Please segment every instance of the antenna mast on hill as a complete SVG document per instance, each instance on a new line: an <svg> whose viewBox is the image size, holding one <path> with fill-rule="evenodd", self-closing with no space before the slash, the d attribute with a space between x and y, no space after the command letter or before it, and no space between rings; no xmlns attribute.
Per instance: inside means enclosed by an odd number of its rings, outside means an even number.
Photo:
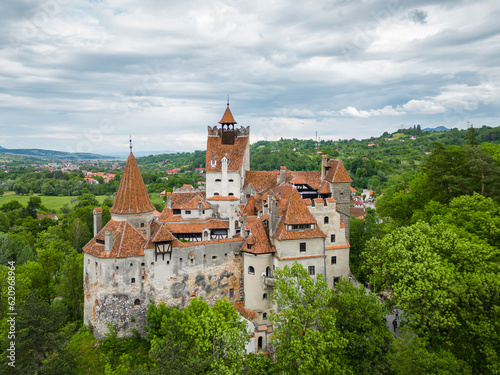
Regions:
<svg viewBox="0 0 500 375"><path fill-rule="evenodd" d="M130 143L129 147L130 149L130 153L132 153L132 145L131 134L130 136L129 143Z"/></svg>

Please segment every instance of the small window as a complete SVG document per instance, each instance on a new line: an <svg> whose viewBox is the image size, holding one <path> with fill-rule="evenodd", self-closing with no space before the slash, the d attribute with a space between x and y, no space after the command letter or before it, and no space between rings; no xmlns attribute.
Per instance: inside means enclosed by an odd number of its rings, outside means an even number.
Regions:
<svg viewBox="0 0 500 375"><path fill-rule="evenodd" d="M145 223L141 222L140 225L140 226L142 229L145 225Z"/></svg>
<svg viewBox="0 0 500 375"><path fill-rule="evenodd" d="M247 249L251 249L252 248L252 244L248 243L247 244Z"/></svg>
<svg viewBox="0 0 500 375"><path fill-rule="evenodd" d="M202 210L202 214L205 214L205 210Z"/></svg>
<svg viewBox="0 0 500 375"><path fill-rule="evenodd" d="M133 263L130 263L130 267L133 267Z"/></svg>
<svg viewBox="0 0 500 375"><path fill-rule="evenodd" d="M329 218L330 217L326 216L324 218L324 224L328 224L329 222Z"/></svg>
<svg viewBox="0 0 500 375"><path fill-rule="evenodd" d="M334 281L334 286L339 282L340 278L338 277L334 277L333 283Z"/></svg>
<svg viewBox="0 0 500 375"><path fill-rule="evenodd" d="M215 182L221 182L221 179L216 179Z"/></svg>
<svg viewBox="0 0 500 375"><path fill-rule="evenodd" d="M170 262L167 260L166 264L169 265Z"/></svg>
<svg viewBox="0 0 500 375"><path fill-rule="evenodd" d="M144 267L145 265L144 261L142 264L141 262L141 267Z"/></svg>
<svg viewBox="0 0 500 375"><path fill-rule="evenodd" d="M263 318L266 319L267 319L267 313L264 312L263 314Z"/></svg>
<svg viewBox="0 0 500 375"><path fill-rule="evenodd" d="M151 266L154 266L154 262L151 262Z"/></svg>
<svg viewBox="0 0 500 375"><path fill-rule="evenodd" d="M311 275L315 275L315 266L308 266L308 274Z"/></svg>
<svg viewBox="0 0 500 375"><path fill-rule="evenodd" d="M234 196L234 194L232 193L227 194L230 196Z"/></svg>
<svg viewBox="0 0 500 375"><path fill-rule="evenodd" d="M234 180L233 179L229 179L228 182L233 182Z"/></svg>
<svg viewBox="0 0 500 375"><path fill-rule="evenodd" d="M119 266L116 266L116 270L119 270Z"/></svg>
<svg viewBox="0 0 500 375"><path fill-rule="evenodd" d="M141 277L143 281L145 278L145 276L144 276Z"/></svg>
<svg viewBox="0 0 500 375"><path fill-rule="evenodd" d="M232 298L230 299L234 298L234 289L229 289L229 298Z"/></svg>
<svg viewBox="0 0 500 375"><path fill-rule="evenodd" d="M135 278L131 278L131 283L134 284L135 282Z"/></svg>
<svg viewBox="0 0 500 375"><path fill-rule="evenodd" d="M185 210L185 214L191 214L191 210Z"/></svg>
<svg viewBox="0 0 500 375"><path fill-rule="evenodd" d="M88 259L88 265L90 265L90 259Z"/></svg>
<svg viewBox="0 0 500 375"><path fill-rule="evenodd" d="M336 241L335 234L331 234L331 242L334 243Z"/></svg>
<svg viewBox="0 0 500 375"><path fill-rule="evenodd" d="M134 302L134 304L135 306L139 306L141 303L139 299L136 299Z"/></svg>
<svg viewBox="0 0 500 375"><path fill-rule="evenodd" d="M253 266L249 266L248 271L249 274L255 274L255 270Z"/></svg>
<svg viewBox="0 0 500 375"><path fill-rule="evenodd" d="M337 257L335 256L331 256L331 262L332 266L333 264L337 264Z"/></svg>
<svg viewBox="0 0 500 375"><path fill-rule="evenodd" d="M250 198L250 194L246 194L246 199L249 199Z"/></svg>
<svg viewBox="0 0 500 375"><path fill-rule="evenodd" d="M267 293L264 293L263 296L263 300L267 300Z"/></svg>
<svg viewBox="0 0 500 375"><path fill-rule="evenodd" d="M305 252L306 250L306 243L300 243L300 252Z"/></svg>
<svg viewBox="0 0 500 375"><path fill-rule="evenodd" d="M192 257L190 260L190 264L193 265L194 265L194 260Z"/></svg>
<svg viewBox="0 0 500 375"><path fill-rule="evenodd" d="M215 191L214 196L218 196L219 194L220 193L216 192Z"/></svg>
<svg viewBox="0 0 500 375"><path fill-rule="evenodd" d="M181 210L179 209L173 209L173 214L175 215L179 215L181 214Z"/></svg>

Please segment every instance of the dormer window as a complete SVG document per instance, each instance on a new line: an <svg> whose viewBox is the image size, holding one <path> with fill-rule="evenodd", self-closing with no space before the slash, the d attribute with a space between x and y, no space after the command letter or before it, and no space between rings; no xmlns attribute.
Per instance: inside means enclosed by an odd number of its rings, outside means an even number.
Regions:
<svg viewBox="0 0 500 375"><path fill-rule="evenodd" d="M215 182L221 182L221 179L216 179Z"/></svg>
<svg viewBox="0 0 500 375"><path fill-rule="evenodd" d="M179 215L181 214L181 210L179 209L173 209L173 214L175 215Z"/></svg>

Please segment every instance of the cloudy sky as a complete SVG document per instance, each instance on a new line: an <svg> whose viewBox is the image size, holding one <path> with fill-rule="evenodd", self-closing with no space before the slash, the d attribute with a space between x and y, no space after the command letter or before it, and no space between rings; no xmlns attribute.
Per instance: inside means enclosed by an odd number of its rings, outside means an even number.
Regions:
<svg viewBox="0 0 500 375"><path fill-rule="evenodd" d="M424 127L446 126L465 129L468 121L477 126L500 126L500 2L493 0L406 1L400 0L245 1L241 0L200 1L104 0L5 0L0 3L0 145L6 148L37 148L110 154L126 152L130 134L136 151L188 151L206 148L207 125L216 125L225 110L228 93L232 112L238 125L251 126L251 141L289 137L312 139L317 135L323 139L367 138L418 124Z"/></svg>

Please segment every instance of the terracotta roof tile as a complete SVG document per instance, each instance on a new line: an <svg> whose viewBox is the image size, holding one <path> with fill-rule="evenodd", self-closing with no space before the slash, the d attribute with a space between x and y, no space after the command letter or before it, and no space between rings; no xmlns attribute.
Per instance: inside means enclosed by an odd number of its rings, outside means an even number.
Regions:
<svg viewBox="0 0 500 375"><path fill-rule="evenodd" d="M342 161L337 159L330 159L327 164L327 167L331 167L324 180L334 183L351 183L352 181L344 166Z"/></svg>
<svg viewBox="0 0 500 375"><path fill-rule="evenodd" d="M206 166L206 172L221 172L221 159L225 156L229 159L228 170L230 172L238 172L241 170L244 156L249 139L249 136L242 136L236 137L234 145L223 145L220 137L216 136L208 136L207 139ZM212 157L213 153L216 161L216 164L213 168L211 163Z"/></svg>
<svg viewBox="0 0 500 375"><path fill-rule="evenodd" d="M237 122L235 121L228 105L224 113L222 118L219 122L219 124L236 124Z"/></svg>
<svg viewBox="0 0 500 375"><path fill-rule="evenodd" d="M250 233L242 247L241 250L248 253L257 254L274 253L275 251L270 242L265 228L261 220L256 220L256 221L252 228Z"/></svg>
<svg viewBox="0 0 500 375"><path fill-rule="evenodd" d="M290 199L288 199L286 210L282 217L274 234L273 237L279 240L296 239L302 239L326 237L319 227L314 217L310 212L297 190L293 189ZM298 224L315 224L315 229L305 230L294 230L288 231L286 227L288 225L295 225Z"/></svg>
<svg viewBox="0 0 500 375"><path fill-rule="evenodd" d="M326 246L325 249L326 250L343 249L346 248L350 248L350 244L344 244L342 245L334 245Z"/></svg>
<svg viewBox="0 0 500 375"><path fill-rule="evenodd" d="M242 301L240 302L234 302L233 304L240 315L241 315L247 319L252 321L253 320L257 317L257 313L251 310L248 310L244 308L244 302Z"/></svg>
<svg viewBox="0 0 500 375"><path fill-rule="evenodd" d="M110 258L120 258L138 256L144 256L143 248L146 243L144 236L130 224L126 221L122 221L110 220L99 233L84 246L83 251L94 256ZM105 251L105 246L104 244L106 231L111 231L113 234L113 245L110 251Z"/></svg>
<svg viewBox="0 0 500 375"><path fill-rule="evenodd" d="M234 196L222 196L218 195L220 196L214 196L210 198L206 199L208 200L211 201L236 201L240 200L236 197Z"/></svg>
<svg viewBox="0 0 500 375"><path fill-rule="evenodd" d="M155 210L154 206L151 203L148 193L135 158L131 151L127 160L113 207L110 209L110 213L119 214L136 214L140 213L151 212Z"/></svg>
<svg viewBox="0 0 500 375"><path fill-rule="evenodd" d="M258 213L256 207L256 201L254 196L252 194L249 198L247 203L241 215L244 216L256 216Z"/></svg>
<svg viewBox="0 0 500 375"><path fill-rule="evenodd" d="M198 203L201 202L202 204L202 209L209 209L212 207L205 201L205 194L202 192L181 192L177 191L171 194L171 209L198 209Z"/></svg>
<svg viewBox="0 0 500 375"><path fill-rule="evenodd" d="M302 184L306 184L310 186L314 189L317 190L320 186L322 181L321 180L321 172L319 171L292 171L291 174L292 179L295 178L295 183L297 184L301 183ZM300 182L297 181L302 181Z"/></svg>
<svg viewBox="0 0 500 375"><path fill-rule="evenodd" d="M229 220L224 220L208 219L210 220L203 221L195 220L191 221L175 222L167 222L166 225L167 229L172 233L180 233L178 234L187 233L202 233L205 228L210 229L229 229Z"/></svg>
<svg viewBox="0 0 500 375"><path fill-rule="evenodd" d="M247 171L245 176L245 180L244 187L248 185L252 185L255 189L259 193L267 189L269 189L276 185L277 185L277 177L279 173L278 171Z"/></svg>

